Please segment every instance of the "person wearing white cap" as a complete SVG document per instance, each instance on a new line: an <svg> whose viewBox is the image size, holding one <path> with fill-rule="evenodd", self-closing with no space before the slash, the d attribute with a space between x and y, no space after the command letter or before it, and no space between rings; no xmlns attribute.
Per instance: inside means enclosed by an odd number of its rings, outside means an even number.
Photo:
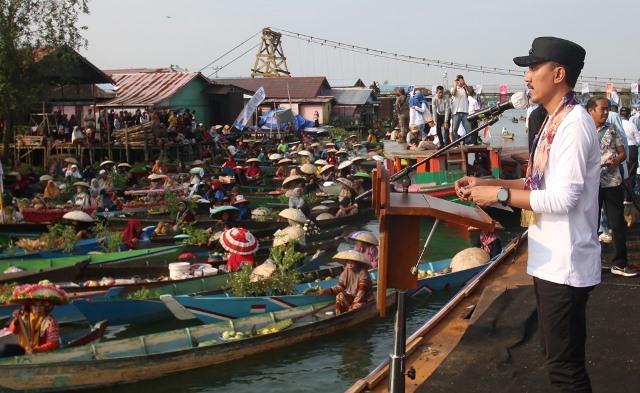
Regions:
<svg viewBox="0 0 640 393"><path fill-rule="evenodd" d="M78 167L76 164L72 164L66 172L65 175L65 177L72 177L77 179L81 179L82 177L81 173L79 172Z"/></svg>
<svg viewBox="0 0 640 393"><path fill-rule="evenodd" d="M114 186L113 181L107 170L103 169L102 168L99 172L99 183L100 187L106 191L112 191Z"/></svg>

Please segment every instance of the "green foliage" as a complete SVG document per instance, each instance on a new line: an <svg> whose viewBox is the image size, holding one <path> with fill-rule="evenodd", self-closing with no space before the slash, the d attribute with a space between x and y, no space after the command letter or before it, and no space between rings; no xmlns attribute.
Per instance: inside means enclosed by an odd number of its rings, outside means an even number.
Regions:
<svg viewBox="0 0 640 393"><path fill-rule="evenodd" d="M169 214L172 220L176 215L179 209L178 205L181 200L180 199L177 194L173 193L170 189L165 189L163 195L164 193L164 199L167 203L167 209L169 210Z"/></svg>
<svg viewBox="0 0 640 393"><path fill-rule="evenodd" d="M146 288L142 288L142 289L128 295L126 299L133 300L138 300L154 298L159 298L160 294L158 290L150 290Z"/></svg>
<svg viewBox="0 0 640 393"><path fill-rule="evenodd" d="M148 172L148 169L146 167L146 163L142 162L137 162L133 164L130 171L132 173L144 173Z"/></svg>
<svg viewBox="0 0 640 393"><path fill-rule="evenodd" d="M203 245L207 243L211 235L204 229L199 228L195 227L194 223L187 223L182 228L183 233L188 234L191 238L185 239L185 243L189 245Z"/></svg>
<svg viewBox="0 0 640 393"><path fill-rule="evenodd" d="M111 230L107 225L105 221L96 221L93 227L92 226L92 231L97 238L106 237L105 241L103 241L101 245L104 251L109 253L116 252L120 250L120 246L123 244L122 235L120 232Z"/></svg>
<svg viewBox="0 0 640 393"><path fill-rule="evenodd" d="M274 295L280 295L295 294L294 286L300 282L300 274L295 268L295 264L304 257L303 253L295 251L293 242L271 248L270 257L271 261L275 263L278 268L267 278L252 281L251 274L254 268L248 264L234 274L224 287L225 290L229 290L236 296L261 296L269 294Z"/></svg>
<svg viewBox="0 0 640 393"><path fill-rule="evenodd" d="M114 188L123 189L127 188L127 184L132 175L130 174L132 173L124 173L118 172L112 174L112 178L114 186Z"/></svg>
<svg viewBox="0 0 640 393"><path fill-rule="evenodd" d="M5 252L9 255L14 255L16 251L16 247L14 241L10 239L7 244L5 248Z"/></svg>
<svg viewBox="0 0 640 393"><path fill-rule="evenodd" d="M40 102L42 95L55 83L61 85L70 83L74 75L69 70L77 59L70 49L76 50L87 45L87 41L81 35L81 31L87 28L83 26L77 26L79 15L89 13L88 0L0 0L0 111L7 123L3 138L6 151L13 138L13 127L17 117L28 113L32 104ZM48 51L46 57L42 58L43 50ZM58 48L54 52L50 48Z"/></svg>
<svg viewBox="0 0 640 393"><path fill-rule="evenodd" d="M13 296L13 292L17 285L18 284L14 282L12 283L7 283L0 285L0 304L5 304L9 303Z"/></svg>
<svg viewBox="0 0 640 393"><path fill-rule="evenodd" d="M339 127L335 127L331 129L331 133L334 138L339 138L344 139L348 137L352 132L344 128Z"/></svg>
<svg viewBox="0 0 640 393"><path fill-rule="evenodd" d="M47 251L48 250L53 250L62 247L64 253L69 253L74 249L77 241L75 228L72 225L56 224L48 227L49 231L44 236Z"/></svg>

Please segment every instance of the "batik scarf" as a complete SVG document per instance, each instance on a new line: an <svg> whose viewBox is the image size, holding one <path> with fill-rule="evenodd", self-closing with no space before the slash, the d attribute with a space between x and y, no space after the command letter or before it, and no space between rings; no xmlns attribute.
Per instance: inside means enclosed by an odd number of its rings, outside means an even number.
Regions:
<svg viewBox="0 0 640 393"><path fill-rule="evenodd" d="M551 116L548 115L541 128L543 130L535 137L530 154L528 166L524 184L525 190L541 190L544 173L549 157L550 150L556 134L557 130L567 114L571 111L578 102L574 91L571 91L562 98L562 101ZM532 212L523 210L521 222L522 226L528 226L535 223L535 216Z"/></svg>

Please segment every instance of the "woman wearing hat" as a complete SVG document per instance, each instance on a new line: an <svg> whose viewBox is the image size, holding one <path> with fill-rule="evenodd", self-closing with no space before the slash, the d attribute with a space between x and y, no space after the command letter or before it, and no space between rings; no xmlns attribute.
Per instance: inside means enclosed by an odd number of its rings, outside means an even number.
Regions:
<svg viewBox="0 0 640 393"><path fill-rule="evenodd" d="M339 278L339 283L333 287L327 288L317 292L318 296L324 294L332 294L336 296L336 315L358 309L365 305L374 301L373 283L368 271L372 264L364 254L358 252L349 250L340 252L334 256L334 260L345 265L345 267Z"/></svg>
<svg viewBox="0 0 640 393"><path fill-rule="evenodd" d="M211 188L204 194L203 198L208 200L212 205L217 206L221 205L226 195L222 187L221 181L217 179L211 180Z"/></svg>
<svg viewBox="0 0 640 393"><path fill-rule="evenodd" d="M65 173L65 177L71 177L77 179L81 179L83 175L79 172L77 164L70 164L70 165Z"/></svg>
<svg viewBox="0 0 640 393"><path fill-rule="evenodd" d="M251 220L251 211L249 208L249 201L245 199L244 195L238 194L235 198L231 205L239 210L238 219L243 220Z"/></svg>
<svg viewBox="0 0 640 393"><path fill-rule="evenodd" d="M355 192L353 188L352 182L347 179L343 178L339 178L336 180L342 184L342 189L338 197L339 201L339 209L335 216L336 218L345 216L356 215L358 212L358 205L354 203L355 199Z"/></svg>
<svg viewBox="0 0 640 393"><path fill-rule="evenodd" d="M260 167L260 160L256 158L252 158L246 161L249 165L246 172L247 180L251 181L260 178L262 174L262 171Z"/></svg>
<svg viewBox="0 0 640 393"><path fill-rule="evenodd" d="M370 261L373 268L377 268L378 264L378 240L373 233L366 231L358 231L349 237L356 241L355 245L354 250L363 254L368 257Z"/></svg>
<svg viewBox="0 0 640 393"><path fill-rule="evenodd" d="M53 351L59 348L59 327L56 318L50 315L55 305L60 305L68 303L68 297L65 292L51 284L27 284L17 286L13 293L12 303L22 304L22 308L13 312L13 319L9 326L11 332L18 335L19 345L13 344L6 344L0 348L0 357L23 355L30 355L34 353Z"/></svg>
<svg viewBox="0 0 640 393"><path fill-rule="evenodd" d="M243 264L247 263L256 266L255 256L254 255L257 250L259 245L257 240L255 238L247 229L241 228L233 228L223 232L219 241L222 247L229 252L229 257L226 264L222 270L228 272L234 272L240 269Z"/></svg>
<svg viewBox="0 0 640 393"><path fill-rule="evenodd" d="M329 164L323 166L320 170L320 179L324 182L331 181L335 181L335 165Z"/></svg>
<svg viewBox="0 0 640 393"><path fill-rule="evenodd" d="M248 183L248 179L245 172L245 168L242 166L236 165L233 169L235 173L234 175L236 184L241 185L247 185Z"/></svg>
<svg viewBox="0 0 640 393"><path fill-rule="evenodd" d="M277 163L278 167L275 173L274 177L278 178L279 179L284 179L289 176L289 171L288 166L291 161L290 159L282 159Z"/></svg>
<svg viewBox="0 0 640 393"><path fill-rule="evenodd" d="M76 188L76 194L74 198L74 205L79 207L84 208L90 207L90 196L88 191L89 187L89 184L82 182L77 182L73 184Z"/></svg>

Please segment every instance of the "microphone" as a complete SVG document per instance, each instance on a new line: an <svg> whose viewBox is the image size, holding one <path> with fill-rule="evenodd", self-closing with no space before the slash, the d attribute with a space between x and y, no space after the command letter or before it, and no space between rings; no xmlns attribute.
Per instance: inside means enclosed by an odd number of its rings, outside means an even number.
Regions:
<svg viewBox="0 0 640 393"><path fill-rule="evenodd" d="M468 121L473 121L483 116L490 117L498 115L507 110L512 109L523 109L527 107L528 101L526 94L523 92L514 93L508 101L501 102L486 108L479 110L468 116Z"/></svg>

